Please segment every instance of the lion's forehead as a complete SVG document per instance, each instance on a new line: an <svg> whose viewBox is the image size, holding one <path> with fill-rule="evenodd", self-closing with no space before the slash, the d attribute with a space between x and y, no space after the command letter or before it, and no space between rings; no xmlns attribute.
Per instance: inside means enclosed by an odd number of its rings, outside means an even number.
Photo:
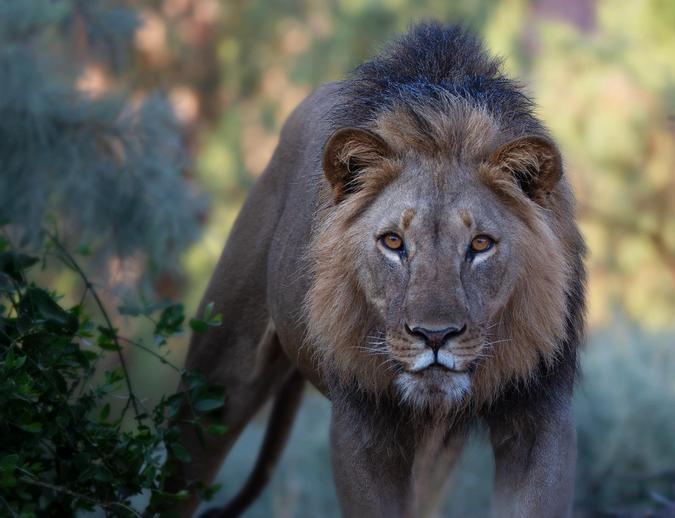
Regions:
<svg viewBox="0 0 675 518"><path fill-rule="evenodd" d="M408 105L399 105L381 113L375 123L375 129L400 153L407 153L412 149L419 155L429 157L449 157L457 159L475 158L486 153L499 140L500 124L493 114L480 105L447 93L440 99L436 99L432 102L412 107Z"/></svg>
<svg viewBox="0 0 675 518"><path fill-rule="evenodd" d="M434 232L440 236L446 233L454 235L463 235L477 230L504 225L509 217L506 208L501 205L496 197L477 179L472 180L463 174L454 182L448 182L439 188L433 181L423 177L417 169L424 166L418 166L409 172L405 172L387 189L380 193L372 208L372 220L382 227L395 226L404 232L417 233Z"/></svg>

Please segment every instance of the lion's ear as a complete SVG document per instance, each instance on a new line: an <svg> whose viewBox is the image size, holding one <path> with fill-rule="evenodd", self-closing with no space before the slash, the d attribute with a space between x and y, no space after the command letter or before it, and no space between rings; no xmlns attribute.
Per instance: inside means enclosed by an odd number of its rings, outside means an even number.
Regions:
<svg viewBox="0 0 675 518"><path fill-rule="evenodd" d="M538 136L527 136L512 141L502 146L493 153L489 160L491 164L512 175L515 180L525 194L536 201L553 189L562 176L562 161L561 156L555 144L547 138Z"/></svg>
<svg viewBox="0 0 675 518"><path fill-rule="evenodd" d="M375 165L384 158L388 157L391 151L388 145L376 134L367 130L356 128L342 128L333 133L324 146L323 165L324 174L332 187L336 203L341 201L346 195L357 190L359 186L359 175L363 169Z"/></svg>

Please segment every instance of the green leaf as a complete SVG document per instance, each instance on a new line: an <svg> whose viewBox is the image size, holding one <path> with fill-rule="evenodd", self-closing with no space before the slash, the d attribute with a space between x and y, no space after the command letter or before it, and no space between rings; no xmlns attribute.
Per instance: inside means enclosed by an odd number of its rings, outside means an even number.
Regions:
<svg viewBox="0 0 675 518"><path fill-rule="evenodd" d="M178 304L167 307L163 310L156 325L155 334L161 337L174 335L182 331L182 325L185 319L184 312L184 308L182 304Z"/></svg>
<svg viewBox="0 0 675 518"><path fill-rule="evenodd" d="M185 397L183 393L179 393L171 396L166 400L166 410L167 416L171 418L175 417L178 413L183 403Z"/></svg>
<svg viewBox="0 0 675 518"><path fill-rule="evenodd" d="M176 443L171 446L171 451L175 457L177 459L182 462L186 463L190 461L191 457L187 450L181 445Z"/></svg>
<svg viewBox="0 0 675 518"><path fill-rule="evenodd" d="M12 473L0 473L0 488L7 488L14 487L17 485L17 481Z"/></svg>
<svg viewBox="0 0 675 518"><path fill-rule="evenodd" d="M202 412L208 412L214 410L223 406L224 402L223 398L204 398L206 399L201 399L195 402L194 405L195 410Z"/></svg>
<svg viewBox="0 0 675 518"><path fill-rule="evenodd" d="M23 282L23 272L27 269L39 262L39 258L16 252L9 251L0 253L0 272L4 273L19 282Z"/></svg>
<svg viewBox="0 0 675 518"><path fill-rule="evenodd" d="M99 415L99 420L102 421L106 421L110 413L111 407L109 403L106 403L101 409Z"/></svg>
<svg viewBox="0 0 675 518"><path fill-rule="evenodd" d="M205 332L208 330L209 326L206 321L198 320L194 318L190 320L189 324L192 330L196 332L201 333Z"/></svg>
<svg viewBox="0 0 675 518"><path fill-rule="evenodd" d="M121 367L118 367L106 373L106 379L107 383L114 384L124 379L124 372Z"/></svg>
<svg viewBox="0 0 675 518"><path fill-rule="evenodd" d="M207 432L210 433L214 435L220 436L224 435L227 431L228 427L224 425L212 424L207 427Z"/></svg>
<svg viewBox="0 0 675 518"><path fill-rule="evenodd" d="M186 500L189 496L189 492L186 490L182 490L175 493L171 493L154 489L153 488L151 495L151 506L163 506L167 504L174 504ZM171 516L171 512L167 511L162 511L161 516L163 517L167 517Z"/></svg>
<svg viewBox="0 0 675 518"><path fill-rule="evenodd" d="M88 350L81 350L80 353L86 362L91 362L97 359L98 359L99 355L96 353L92 351Z"/></svg>
<svg viewBox="0 0 675 518"><path fill-rule="evenodd" d="M220 490L222 488L222 484L214 484L207 487L200 483L200 484L196 485L194 489L198 495L200 500L206 501L210 501Z"/></svg>
<svg viewBox="0 0 675 518"><path fill-rule="evenodd" d="M216 327L221 325L222 321L222 316L219 314L214 314L214 302L210 302L205 306L203 318L207 325L211 327Z"/></svg>
<svg viewBox="0 0 675 518"><path fill-rule="evenodd" d="M108 483L113 480L113 476L111 472L104 466L97 466L94 473L94 479L104 483Z"/></svg>
<svg viewBox="0 0 675 518"><path fill-rule="evenodd" d="M8 454L0 458L0 469L11 469L13 470L18 462L19 458L19 454Z"/></svg>
<svg viewBox="0 0 675 518"><path fill-rule="evenodd" d="M183 376L183 381L191 391L192 390L202 387L206 386L206 378L202 374L195 372L186 372Z"/></svg>
<svg viewBox="0 0 675 518"><path fill-rule="evenodd" d="M14 367L15 359L14 349L9 349L5 355L4 360L5 365L7 369L11 369Z"/></svg>
<svg viewBox="0 0 675 518"><path fill-rule="evenodd" d="M106 327L99 327L98 329L101 334L99 336L97 340L97 345L102 349L108 351L119 351L120 349L116 342L116 330L112 330Z"/></svg>
<svg viewBox="0 0 675 518"><path fill-rule="evenodd" d="M24 425L19 425L19 428L27 432L32 433L37 433L41 432L43 428L42 423L38 422L34 422Z"/></svg>
<svg viewBox="0 0 675 518"><path fill-rule="evenodd" d="M79 255L84 256L90 256L92 253L92 249L90 245L91 244L83 243L78 246L76 250Z"/></svg>
<svg viewBox="0 0 675 518"><path fill-rule="evenodd" d="M75 333L79 327L79 323L77 317L63 309L55 302L50 294L41 288L34 287L30 287L26 292L24 300L28 301L38 317L43 319L48 322L63 329L67 333Z"/></svg>

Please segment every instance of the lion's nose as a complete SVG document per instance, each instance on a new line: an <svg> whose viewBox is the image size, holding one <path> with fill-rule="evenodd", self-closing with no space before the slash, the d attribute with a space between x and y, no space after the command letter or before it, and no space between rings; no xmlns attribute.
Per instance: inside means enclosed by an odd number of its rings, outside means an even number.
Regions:
<svg viewBox="0 0 675 518"><path fill-rule="evenodd" d="M459 326L453 325L440 329L430 329L420 326L415 326L411 327L407 324L405 324L405 329L409 334L423 339L426 345L436 351L446 343L450 339L458 336L465 332L466 328L466 324Z"/></svg>

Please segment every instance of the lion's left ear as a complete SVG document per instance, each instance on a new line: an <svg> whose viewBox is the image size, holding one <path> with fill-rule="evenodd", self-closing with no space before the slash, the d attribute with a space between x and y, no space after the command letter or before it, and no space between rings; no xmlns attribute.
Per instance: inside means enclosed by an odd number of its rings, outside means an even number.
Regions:
<svg viewBox="0 0 675 518"><path fill-rule="evenodd" d="M553 189L562 176L562 159L556 145L550 140L544 137L536 136L527 136L512 141L502 146L491 155L489 162L512 175L524 193L529 197L536 200Z"/></svg>
<svg viewBox="0 0 675 518"><path fill-rule="evenodd" d="M324 146L323 165L324 174L333 188L334 198L337 204L352 192L358 190L359 184L359 174L366 168L376 164L391 154L390 148L381 137L370 131L359 128L342 128L333 133Z"/></svg>

